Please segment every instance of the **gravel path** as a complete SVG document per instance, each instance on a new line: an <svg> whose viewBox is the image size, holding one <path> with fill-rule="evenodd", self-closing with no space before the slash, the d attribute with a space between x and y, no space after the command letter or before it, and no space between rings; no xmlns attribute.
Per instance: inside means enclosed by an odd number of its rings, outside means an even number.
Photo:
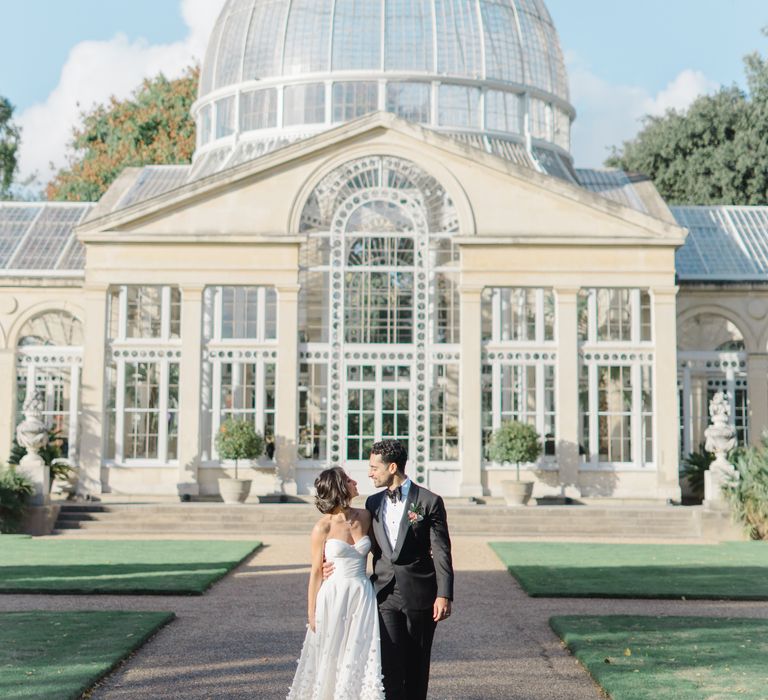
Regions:
<svg viewBox="0 0 768 700"><path fill-rule="evenodd" d="M120 700L152 698L206 699L213 698L285 698L305 633L305 590L308 572L308 537L292 535L264 536L265 547L202 597L134 596L82 596L0 595L0 611L40 609L51 610L171 610L177 618L97 687L90 697ZM603 696L586 672L564 649L548 625L549 616L560 614L648 614L768 617L768 607L762 602L663 601L527 598L485 543L488 538L454 537L454 557L457 571L455 612L450 621L439 626L434 647L430 696L432 700L561 700L598 699Z"/></svg>

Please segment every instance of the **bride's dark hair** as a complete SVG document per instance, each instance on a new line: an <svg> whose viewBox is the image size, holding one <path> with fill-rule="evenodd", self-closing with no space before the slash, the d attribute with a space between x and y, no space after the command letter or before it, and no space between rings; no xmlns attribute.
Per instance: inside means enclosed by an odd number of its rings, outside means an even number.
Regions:
<svg viewBox="0 0 768 700"><path fill-rule="evenodd" d="M339 508L347 508L351 500L351 496L347 487L347 475L341 467L334 467L322 471L314 482L316 492L315 505L321 513L328 514Z"/></svg>

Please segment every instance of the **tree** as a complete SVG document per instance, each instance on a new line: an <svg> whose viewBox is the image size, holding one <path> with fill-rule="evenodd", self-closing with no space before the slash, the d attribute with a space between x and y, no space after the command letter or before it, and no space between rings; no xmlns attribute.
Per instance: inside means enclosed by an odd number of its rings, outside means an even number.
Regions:
<svg viewBox="0 0 768 700"><path fill-rule="evenodd" d="M20 144L20 128L12 122L14 107L7 98L0 96L0 200L10 199L10 191L18 166L17 152Z"/></svg>
<svg viewBox="0 0 768 700"><path fill-rule="evenodd" d="M646 175L652 179L663 198L671 204L703 205L707 204L768 205L768 60L754 53L744 58L748 92L735 87L723 87L713 95L699 97L684 111L668 110L664 116L645 116L641 132L632 140L625 142L620 149L614 148L605 165Z"/></svg>
<svg viewBox="0 0 768 700"><path fill-rule="evenodd" d="M107 105L98 105L90 112L82 114L82 123L74 129L68 166L57 173L45 190L48 200L96 201L126 167L153 164L168 164L189 163L195 148L195 125L190 114L190 108L196 97L199 73L199 67L189 67L181 78L169 80L161 74L152 79L146 79L130 98L121 101L112 97Z"/></svg>

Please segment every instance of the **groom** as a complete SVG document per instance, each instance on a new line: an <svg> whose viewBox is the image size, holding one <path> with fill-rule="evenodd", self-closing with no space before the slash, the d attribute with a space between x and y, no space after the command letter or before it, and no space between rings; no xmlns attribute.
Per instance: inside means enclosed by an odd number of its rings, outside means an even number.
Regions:
<svg viewBox="0 0 768 700"><path fill-rule="evenodd" d="M408 451L398 440L383 440L372 445L369 463L369 476L377 488L386 487L366 500L366 509L372 514L373 552L373 581L379 605L382 663L386 700L426 700L432 641L437 623L450 617L453 594L453 573L450 542L444 505L441 497L414 483L404 474Z"/></svg>

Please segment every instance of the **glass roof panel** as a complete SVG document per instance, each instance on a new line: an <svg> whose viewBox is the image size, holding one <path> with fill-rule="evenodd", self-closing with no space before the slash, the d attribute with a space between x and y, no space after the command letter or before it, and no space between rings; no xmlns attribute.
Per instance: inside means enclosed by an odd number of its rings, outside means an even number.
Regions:
<svg viewBox="0 0 768 700"><path fill-rule="evenodd" d="M688 228L689 234L684 245L676 254L676 268L679 279L732 281L747 280L768 281L768 207L744 207L712 206L708 207L671 207L671 211L680 225Z"/></svg>
<svg viewBox="0 0 768 700"><path fill-rule="evenodd" d="M433 72L433 29L431 0L388 0L387 5L385 40L385 70L400 70Z"/></svg>
<svg viewBox="0 0 768 700"><path fill-rule="evenodd" d="M146 200L181 186L186 182L191 168L187 165L163 165L159 166L145 166L134 182L121 198L116 208L124 208L141 201Z"/></svg>
<svg viewBox="0 0 768 700"><path fill-rule="evenodd" d="M334 12L333 43L332 70L348 70L381 69L381 25L382 3L368 0L336 0Z"/></svg>
<svg viewBox="0 0 768 700"><path fill-rule="evenodd" d="M281 75L281 64L284 30L288 6L284 0L263 0L255 4L246 42L243 72L243 80L250 80Z"/></svg>
<svg viewBox="0 0 768 700"><path fill-rule="evenodd" d="M437 47L437 71L441 74L459 75L473 77L482 75L481 38L475 0L436 0L435 8Z"/></svg>
<svg viewBox="0 0 768 700"><path fill-rule="evenodd" d="M226 86L241 80L240 70L244 51L245 40L252 7L250 0L234 0L222 31L214 81L215 87Z"/></svg>
<svg viewBox="0 0 768 700"><path fill-rule="evenodd" d="M72 248L79 245L74 236L74 229L95 205L91 203L46 203L33 205L18 203L0 203L0 269L19 270L68 270L82 268L82 254L78 265L78 256Z"/></svg>
<svg viewBox="0 0 768 700"><path fill-rule="evenodd" d="M65 270L82 270L85 266L85 248L80 242L73 237L73 239L61 260L58 269Z"/></svg>
<svg viewBox="0 0 768 700"><path fill-rule="evenodd" d="M72 233L73 228L81 219L85 212L84 207L47 206L28 231L12 262L13 269L46 270L54 269Z"/></svg>
<svg viewBox="0 0 768 700"><path fill-rule="evenodd" d="M16 205L8 203L0 203L0 268L6 267L24 234L41 211L42 206L34 206Z"/></svg>
<svg viewBox="0 0 768 700"><path fill-rule="evenodd" d="M332 0L292 0L286 35L283 69L284 75L293 75L325 71L329 70L329 47Z"/></svg>
<svg viewBox="0 0 768 700"><path fill-rule="evenodd" d="M514 10L509 3L502 0L483 2L481 9L483 18L486 61L486 78L494 79L522 84L524 82L522 49Z"/></svg>
<svg viewBox="0 0 768 700"><path fill-rule="evenodd" d="M202 96L211 92L214 88L214 71L217 63L221 33L227 17L229 9L229 4L227 4L222 11L213 29L207 48L205 57L201 69L199 88L199 95Z"/></svg>
<svg viewBox="0 0 768 700"><path fill-rule="evenodd" d="M620 204L648 213L647 208L635 190L629 178L624 171L618 170L576 169L575 173L579 183L585 188Z"/></svg>
<svg viewBox="0 0 768 700"><path fill-rule="evenodd" d="M526 60L527 73L525 82L539 87L548 91L552 91L552 77L546 35L542 23L537 21L537 17L528 10L522 0L518 0L523 6L522 11L518 12L518 17Z"/></svg>

